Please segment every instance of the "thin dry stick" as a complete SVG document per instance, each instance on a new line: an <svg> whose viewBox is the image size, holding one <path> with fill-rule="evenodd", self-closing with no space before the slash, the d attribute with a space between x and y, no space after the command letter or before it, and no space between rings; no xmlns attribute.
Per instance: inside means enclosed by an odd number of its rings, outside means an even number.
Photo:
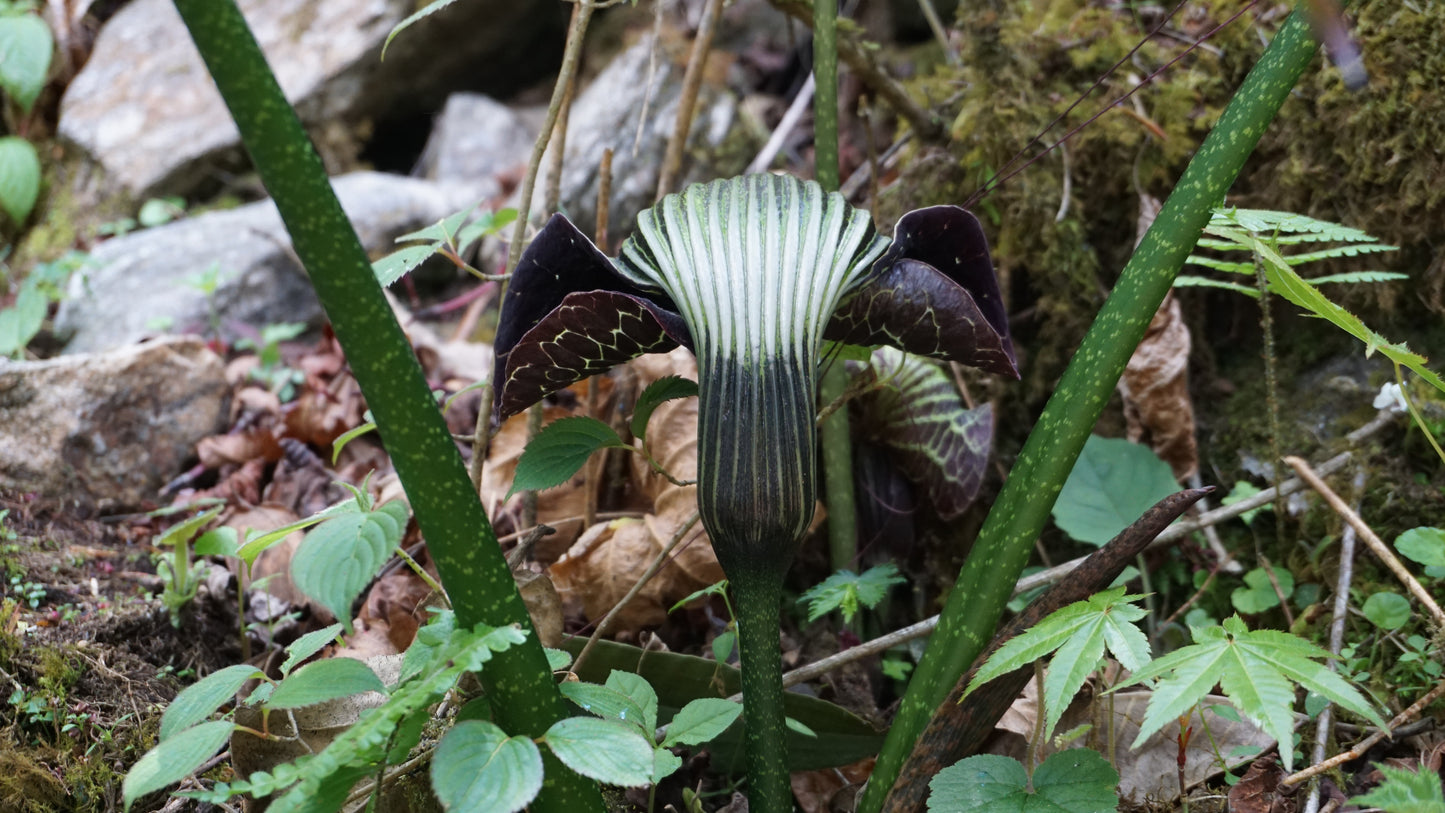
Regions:
<svg viewBox="0 0 1445 813"><path fill-rule="evenodd" d="M1445 694L1445 679L1390 721L1386 729L1378 731L1366 738L1349 750L1317 764L1311 766L1281 780L1281 784L1286 786L1295 785L1305 780L1362 756L1371 748L1389 736L1391 731L1417 717L1425 708Z"/></svg>
<svg viewBox="0 0 1445 813"><path fill-rule="evenodd" d="M815 90L815 77L811 72L765 144L746 169L746 173L758 173L768 171L787 137L801 121L805 113L809 110Z"/></svg>
<svg viewBox="0 0 1445 813"><path fill-rule="evenodd" d="M522 250L538 173L548 145L559 118L571 79L577 70L586 29L596 4L591 0L578 0L576 13L570 27L559 74L542 128L534 145L520 190L518 210L520 214L515 223L508 249L506 270L509 274L520 256Z"/></svg>
<svg viewBox="0 0 1445 813"><path fill-rule="evenodd" d="M611 181L612 148L604 148L599 167L599 183L596 209L595 244L605 252L607 248L607 237ZM589 528L595 523L599 492L598 478L602 472L606 456L590 458L584 465L584 528ZM588 383L585 414L596 419L599 404L598 395L599 389L598 378L594 376Z"/></svg>
<svg viewBox="0 0 1445 813"><path fill-rule="evenodd" d="M1310 466L1306 461L1294 456L1283 457L1284 462L1294 468L1301 478L1325 498L1331 507L1352 526L1370 549L1422 604L1428 610L1437 627L1445 627L1445 612L1400 561L1369 527L1360 516L1339 498Z"/></svg>
<svg viewBox="0 0 1445 813"><path fill-rule="evenodd" d="M676 122L672 136L668 143L660 173L656 196L658 200L671 191L681 170L682 159L690 131L698 94L703 79L704 69L711 47L717 22L723 5L722 0L707 0L684 74Z"/></svg>
<svg viewBox="0 0 1445 813"><path fill-rule="evenodd" d="M1329 650L1337 658L1342 649L1349 602L1349 592L1352 579L1356 536L1353 526L1347 525L1341 535L1339 570L1332 610ZM1312 754L1312 762L1319 763L1326 759L1326 748L1333 721L1333 705L1331 702L1320 712L1317 723L1316 737ZM1312 786L1306 799L1304 813L1317 813L1319 806L1319 788L1317 784ZM1364 486L1364 471L1357 471L1352 481L1357 494ZM1326 666L1332 671L1337 671L1337 663L1332 659Z"/></svg>
<svg viewBox="0 0 1445 813"><path fill-rule="evenodd" d="M574 672L580 670L582 664L597 642L604 635L620 612L671 559L671 555L701 518L695 510L689 519L676 531L666 547L661 552L628 592L599 622L587 643L574 661L571 668Z"/></svg>
<svg viewBox="0 0 1445 813"><path fill-rule="evenodd" d="M565 90L554 131L551 136L549 169L544 197L544 212L552 212L557 210L560 204L561 179L564 166L568 125L570 118L570 111L576 87L578 71L573 71L566 78ZM582 3L574 5L569 26L575 25L582 8Z"/></svg>

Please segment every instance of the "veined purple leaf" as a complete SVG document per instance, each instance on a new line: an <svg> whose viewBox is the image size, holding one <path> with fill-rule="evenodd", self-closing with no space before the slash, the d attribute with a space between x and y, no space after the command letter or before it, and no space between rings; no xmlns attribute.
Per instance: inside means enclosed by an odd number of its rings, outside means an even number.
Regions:
<svg viewBox="0 0 1445 813"><path fill-rule="evenodd" d="M886 448L892 460L910 480L924 489L936 512L947 521L963 513L976 497L986 469L993 433L992 406L986 403L968 410L948 377L936 363L889 348L881 348L873 353L873 365L854 374L883 382L881 386L857 398L862 417L860 428L870 440Z"/></svg>
<svg viewBox="0 0 1445 813"><path fill-rule="evenodd" d="M873 276L838 307L824 337L849 344L896 346L919 355L950 359L994 373L1019 377L1004 308L981 227L971 213L956 206L936 206L907 213L896 226L894 242L874 266Z"/></svg>

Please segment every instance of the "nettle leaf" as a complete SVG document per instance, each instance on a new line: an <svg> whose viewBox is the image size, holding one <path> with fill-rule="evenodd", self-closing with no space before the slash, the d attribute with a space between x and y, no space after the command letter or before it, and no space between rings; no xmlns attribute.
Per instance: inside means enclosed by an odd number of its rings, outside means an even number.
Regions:
<svg viewBox="0 0 1445 813"><path fill-rule="evenodd" d="M700 745L718 736L737 720L742 711L742 706L738 703L719 698L700 698L690 702L677 713L669 724L666 737L661 745L664 749L676 745Z"/></svg>
<svg viewBox="0 0 1445 813"><path fill-rule="evenodd" d="M1414 771L1377 763L1374 765L1385 778L1384 782L1367 793L1350 798L1351 804L1369 808L1377 808L1388 813L1437 813L1445 809L1445 796L1438 772L1422 767Z"/></svg>
<svg viewBox="0 0 1445 813"><path fill-rule="evenodd" d="M513 626L493 628L478 624L474 629L455 629L433 648L431 662L421 669L421 675L398 686L385 704L369 712L338 735L326 749L297 767L296 784L270 804L268 813L293 813L314 810L314 799L340 785L343 799L356 777L374 772L374 764L385 756L398 726L441 699L464 673L479 671L495 652L503 651L525 639L525 633Z"/></svg>
<svg viewBox="0 0 1445 813"><path fill-rule="evenodd" d="M1056 524L1074 539L1096 545L1103 545L1131 524L1160 500L1178 490L1171 468L1147 447L1121 439L1110 439L1091 434L1051 510Z"/></svg>
<svg viewBox="0 0 1445 813"><path fill-rule="evenodd" d="M406 526L408 514L404 502L393 500L374 511L345 514L329 519L310 531L297 550L291 565L292 578L298 589L327 608L344 626L348 633L351 629L351 605L380 570L399 543Z"/></svg>
<svg viewBox="0 0 1445 813"><path fill-rule="evenodd" d="M441 242L403 247L385 256L373 263L373 270L381 287L388 287L419 266L444 246Z"/></svg>
<svg viewBox="0 0 1445 813"><path fill-rule="evenodd" d="M945 521L961 515L976 497L985 472L993 435L993 411L988 403L969 410L943 368L935 362L891 348L881 348L872 354L872 365L857 372L855 378L879 384L856 399L861 415L860 428L871 440L887 449L891 458L909 480L923 487L932 506Z"/></svg>
<svg viewBox="0 0 1445 813"><path fill-rule="evenodd" d="M1022 764L1012 758L994 755L972 756L941 771L931 780L928 810L934 813L953 813L966 810L972 813L1100 813L1117 810L1118 774L1103 756L1089 749L1071 749L1052 754L1034 772L1031 791L1029 779Z"/></svg>
<svg viewBox="0 0 1445 813"><path fill-rule="evenodd" d="M1445 567L1445 529L1435 527L1423 526L1407 530L1399 535L1394 542L1394 546L1400 554L1417 563L1429 567Z"/></svg>
<svg viewBox="0 0 1445 813"><path fill-rule="evenodd" d="M614 721L587 717L575 717L559 721L548 729L543 739L557 757L571 769L584 776L609 784L625 787L642 787L651 783L654 769L653 746L635 727Z"/></svg>
<svg viewBox="0 0 1445 813"><path fill-rule="evenodd" d="M281 681L266 703L267 708L277 709L298 708L371 691L386 693L386 687L371 668L361 661L351 658L339 657L316 661L301 668Z"/></svg>
<svg viewBox="0 0 1445 813"><path fill-rule="evenodd" d="M809 622L815 621L820 617L836 609L841 611L846 623L850 623L862 605L872 610L885 597L889 587L905 582L894 564L890 563L867 570L861 575L848 570L840 570L802 594L797 602L809 604Z"/></svg>
<svg viewBox="0 0 1445 813"><path fill-rule="evenodd" d="M430 769L432 788L445 809L464 811L484 810L511 813L522 810L533 800L542 787L543 765L539 748L526 736L509 737L499 726L484 721L466 721L456 725L445 734L435 750Z"/></svg>
<svg viewBox="0 0 1445 813"><path fill-rule="evenodd" d="M590 683L569 681L560 684L558 688L563 695L585 711L603 718L616 720L636 727L651 741L653 732L646 728L647 717L641 706L631 698L613 689Z"/></svg>
<svg viewBox="0 0 1445 813"><path fill-rule="evenodd" d="M1400 594L1389 591L1381 591L1370 595L1360 610L1371 623L1387 631L1398 629L1410 621L1412 610L1409 600Z"/></svg>
<svg viewBox="0 0 1445 813"><path fill-rule="evenodd" d="M309 658L337 638L343 627L339 622L324 628L305 634L286 647L287 657L279 668L282 675L288 675L295 666Z"/></svg>
<svg viewBox="0 0 1445 813"><path fill-rule="evenodd" d="M203 721L231 700L247 681L263 674L251 665L241 664L219 670L183 689L167 707L162 717L158 739L163 741Z"/></svg>
<svg viewBox="0 0 1445 813"><path fill-rule="evenodd" d="M141 757L126 775L122 786L124 805L127 811L138 798L182 780L200 767L226 743L235 727L233 723L226 721L212 721L190 727L165 740Z"/></svg>
<svg viewBox="0 0 1445 813"><path fill-rule="evenodd" d="M45 83L51 61L54 44L50 29L38 16L29 14L0 17L0 88L28 114Z"/></svg>
<svg viewBox="0 0 1445 813"><path fill-rule="evenodd" d="M1280 591L1276 592L1267 572L1261 567L1247 572L1244 577L1245 586L1237 588L1231 593L1231 602L1237 611L1246 614L1259 614L1280 605L1279 595L1290 596L1294 590L1295 582L1292 574L1289 570L1279 567L1274 568L1275 577L1279 583Z"/></svg>
<svg viewBox="0 0 1445 813"><path fill-rule="evenodd" d="M1055 653L1043 684L1046 721L1044 738L1050 737L1060 717L1087 678L1097 667L1106 649L1127 669L1135 672L1150 661L1149 641L1135 624L1148 614L1135 604L1143 595L1126 595L1126 587L1120 586L1096 594L1085 600L1066 606L1044 618L1040 623L1008 641L990 656L967 687L963 697L992 680Z"/></svg>
<svg viewBox="0 0 1445 813"><path fill-rule="evenodd" d="M654 410L665 401L698 396L698 382L675 375L669 375L656 380L645 388L638 398L630 426L633 437L644 437L647 424Z"/></svg>
<svg viewBox="0 0 1445 813"><path fill-rule="evenodd" d="M592 453L605 448L629 448L608 425L592 417L576 416L558 420L544 427L526 446L517 464L512 486L508 493L508 497L517 492L542 490L563 484L578 472Z"/></svg>
<svg viewBox="0 0 1445 813"><path fill-rule="evenodd" d="M648 741L656 729L659 701L655 690L646 679L635 673L621 670L612 670L606 679L605 687L632 699L643 712L643 729L648 732Z"/></svg>
<svg viewBox="0 0 1445 813"><path fill-rule="evenodd" d="M1275 630L1249 630L1237 614L1217 626L1193 629L1196 643L1152 661L1113 689L1118 689L1160 677L1133 746L1137 748L1164 725L1187 712L1218 684L1240 712L1277 741L1290 743L1293 729L1294 683L1324 697L1383 728L1387 723L1357 690L1319 662L1330 657L1328 652L1292 634ZM1293 771L1291 747L1280 748L1286 771Z"/></svg>

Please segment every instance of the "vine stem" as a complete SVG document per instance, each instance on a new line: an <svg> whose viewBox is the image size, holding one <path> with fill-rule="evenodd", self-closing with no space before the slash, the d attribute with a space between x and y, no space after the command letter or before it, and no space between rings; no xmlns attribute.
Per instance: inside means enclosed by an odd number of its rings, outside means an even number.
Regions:
<svg viewBox="0 0 1445 813"><path fill-rule="evenodd" d="M730 581L739 636L744 711L749 810L753 813L790 813L792 796L789 776L781 661L780 612L783 573L756 572Z"/></svg>

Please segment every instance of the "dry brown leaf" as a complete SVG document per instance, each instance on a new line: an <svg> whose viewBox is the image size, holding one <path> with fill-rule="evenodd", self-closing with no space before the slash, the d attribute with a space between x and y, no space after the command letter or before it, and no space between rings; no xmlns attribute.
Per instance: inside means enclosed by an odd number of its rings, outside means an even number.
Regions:
<svg viewBox="0 0 1445 813"><path fill-rule="evenodd" d="M343 637L345 645L328 654L332 657L347 657L359 660L365 660L397 654L405 649L396 646L391 627L382 619L359 619L354 624L353 633Z"/></svg>
<svg viewBox="0 0 1445 813"><path fill-rule="evenodd" d="M269 428L257 426L244 431L222 435L215 435L204 438L197 444L197 455L202 465L209 469L216 469L228 464L239 465L258 458L271 463L281 458L282 450L275 435Z"/></svg>
<svg viewBox="0 0 1445 813"><path fill-rule="evenodd" d="M1281 794L1280 781L1285 775L1274 755L1269 755L1254 762L1240 781L1231 788L1228 794L1228 806L1231 813L1296 813L1297 801L1290 796Z"/></svg>
<svg viewBox="0 0 1445 813"><path fill-rule="evenodd" d="M659 542L645 522L633 519L621 519L592 526L548 571L561 599L563 607L570 612L578 610L589 620L595 620L606 614L626 595L638 578L660 554L666 541ZM707 584L693 579L674 563L669 562L658 573L618 615L613 624L613 630L634 630L662 623L671 604Z"/></svg>
<svg viewBox="0 0 1445 813"><path fill-rule="evenodd" d="M869 757L857 762L836 768L792 773L790 777L791 786L795 800L804 813L830 813L835 810L855 810L857 794L872 774L876 757Z"/></svg>
<svg viewBox="0 0 1445 813"><path fill-rule="evenodd" d="M358 614L358 621L367 624L378 624L386 627L391 645L398 651L403 651L409 647L421 625L428 621L427 601L433 594L431 587L409 568L398 568L381 577L370 588Z"/></svg>
<svg viewBox="0 0 1445 813"><path fill-rule="evenodd" d="M561 646L564 620L561 599L557 590L550 579L546 574L524 571L513 574L539 639L543 646L555 648Z"/></svg>
<svg viewBox="0 0 1445 813"><path fill-rule="evenodd" d="M1188 389L1187 371L1191 340L1178 300L1171 294L1167 296L1152 320L1143 339L1129 361L1118 385L1123 399L1129 440L1146 443L1172 468L1176 478L1183 479L1197 472L1198 462L1193 411Z"/></svg>

